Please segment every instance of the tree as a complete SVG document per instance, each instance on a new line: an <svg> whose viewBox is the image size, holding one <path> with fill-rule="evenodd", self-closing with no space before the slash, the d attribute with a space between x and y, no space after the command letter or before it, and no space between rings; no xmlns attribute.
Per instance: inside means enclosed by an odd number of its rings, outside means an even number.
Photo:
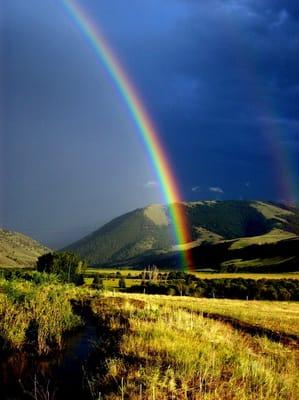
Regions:
<svg viewBox="0 0 299 400"><path fill-rule="evenodd" d="M100 290L103 290L104 288L104 283L103 279L98 275L100 274L95 274L93 279L93 283L92 284L93 288Z"/></svg>
<svg viewBox="0 0 299 400"><path fill-rule="evenodd" d="M119 281L119 288L124 289L126 288L126 283L124 277L121 277Z"/></svg>
<svg viewBox="0 0 299 400"><path fill-rule="evenodd" d="M80 277L83 273L86 268L86 264L82 261L80 259L78 255L68 252L54 252L45 254L39 257L37 263L37 270L40 272L53 273L59 276L62 281L69 282L73 282L77 283L81 281Z"/></svg>

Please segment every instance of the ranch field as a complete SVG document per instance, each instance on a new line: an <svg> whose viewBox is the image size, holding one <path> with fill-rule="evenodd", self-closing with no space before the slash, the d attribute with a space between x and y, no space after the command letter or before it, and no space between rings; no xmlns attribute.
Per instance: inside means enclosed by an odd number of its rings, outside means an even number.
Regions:
<svg viewBox="0 0 299 400"><path fill-rule="evenodd" d="M223 303L210 299L193 299L181 297L120 294L113 297L106 293L106 298L92 304L93 312L97 315L106 315L105 320L111 332L118 335L120 339L117 343L117 355L108 358L105 379L106 384L117 383L107 398L114 399L128 398L133 399L245 399L298 399L299 381L298 365L299 357L298 337L299 329L299 303L259 302L249 302L228 300ZM258 326L260 330L249 330L249 326L253 327ZM222 319L221 315L228 316L232 318ZM243 321L249 323L244 326ZM238 324L235 320L238 315Z"/></svg>
<svg viewBox="0 0 299 400"><path fill-rule="evenodd" d="M197 277L203 279L209 279L234 278L257 279L299 279L299 272L277 273L225 273L207 272L189 271L185 271L192 274L193 274ZM89 268L86 270L86 274L114 274L119 273L126 278L130 273L131 277L135 277L139 275L143 270L141 269L139 270L127 268L123 268L119 269L115 268ZM160 272L168 272L166 269Z"/></svg>
<svg viewBox="0 0 299 400"><path fill-rule="evenodd" d="M299 391L299 303L295 301L253 301L123 293L114 291L98 290L86 283L82 286L61 283L54 277L35 273L32 279L15 278L11 280L0 279L0 333L1 357L0 368L7 376L13 365L23 359L22 369L14 371L15 381L8 387L6 378L0 381L2 393L8 393L7 398L26 399L21 393L30 393L34 399L62 399L80 392L80 398L95 400L137 399L152 400L164 399L271 400L297 400ZM70 366L76 370L75 378L70 378L74 373ZM37 373L43 370L42 381Z"/></svg>

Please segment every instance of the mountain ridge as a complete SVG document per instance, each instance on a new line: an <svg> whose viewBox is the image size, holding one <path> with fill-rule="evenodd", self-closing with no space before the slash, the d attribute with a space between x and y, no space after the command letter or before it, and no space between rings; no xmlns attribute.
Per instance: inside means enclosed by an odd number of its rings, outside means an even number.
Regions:
<svg viewBox="0 0 299 400"><path fill-rule="evenodd" d="M172 207L180 208L180 212L184 213L190 224L192 241L186 244L177 245L174 240L171 223L169 206L156 204L134 210L116 218L80 240L63 249L76 252L89 263L94 266L113 265L130 265L134 259L142 262L142 258L155 260L159 260L167 255L171 255L180 248L195 248L204 244L218 244L222 242L243 240L242 246L251 245L261 240L265 245L269 241L275 242L299 235L299 216L297 208L272 202L258 201L246 201L229 200L225 201L204 201L175 203ZM253 238L251 240L243 238Z"/></svg>

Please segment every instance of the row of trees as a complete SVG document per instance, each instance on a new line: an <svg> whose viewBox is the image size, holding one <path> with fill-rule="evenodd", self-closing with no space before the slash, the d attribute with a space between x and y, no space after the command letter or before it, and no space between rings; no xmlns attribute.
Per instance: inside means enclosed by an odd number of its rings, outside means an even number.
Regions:
<svg viewBox="0 0 299 400"><path fill-rule="evenodd" d="M220 298L268 300L299 300L299 280L295 279L255 279L233 278L211 279L201 279L192 274L188 274L183 272L172 272L162 273L158 271L157 267L154 266L141 272L139 276L141 283L140 285L134 285L127 289L124 277L120 273L116 274L119 279L119 287L123 290L135 292L154 294L163 294L215 298ZM87 265L75 254L67 252L55 252L45 254L39 257L37 263L37 271L46 273L63 282L75 283L79 285L84 283L84 275ZM99 274L95 274L93 281L93 287L99 289L104 289L104 280ZM22 274L28 275L28 279L42 279L42 275L35 277L29 273L23 272ZM7 271L13 276L5 278L14 278L14 273Z"/></svg>
<svg viewBox="0 0 299 400"><path fill-rule="evenodd" d="M258 279L258 280L238 278L226 279L199 279L190 274L185 279L177 279L166 282L143 281L140 285L135 285L126 290L133 292L154 294L180 295L200 297L215 298L247 299L248 300L282 300L286 301L291 300L299 301L299 281L295 279Z"/></svg>

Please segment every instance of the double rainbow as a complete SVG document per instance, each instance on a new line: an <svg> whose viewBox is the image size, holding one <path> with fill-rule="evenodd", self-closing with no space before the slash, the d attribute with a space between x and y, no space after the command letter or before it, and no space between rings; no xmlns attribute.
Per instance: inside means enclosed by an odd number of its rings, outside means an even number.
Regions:
<svg viewBox="0 0 299 400"><path fill-rule="evenodd" d="M73 0L61 0L66 10L73 18L80 30L90 43L99 58L106 69L127 106L142 138L161 186L165 200L168 205L177 245L180 249L182 266L187 268L191 267L192 262L190 252L184 250L182 245L190 241L189 229L183 207L178 204L182 200L177 183L173 174L170 164L153 123L146 111L133 85L119 61L109 46L103 35L98 28L78 3Z"/></svg>

